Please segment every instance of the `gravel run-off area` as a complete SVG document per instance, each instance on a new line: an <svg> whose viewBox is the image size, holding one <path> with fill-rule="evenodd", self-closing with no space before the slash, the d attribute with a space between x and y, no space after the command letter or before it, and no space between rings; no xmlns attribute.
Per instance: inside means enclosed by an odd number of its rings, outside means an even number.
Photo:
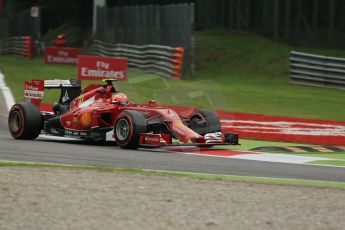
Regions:
<svg viewBox="0 0 345 230"><path fill-rule="evenodd" d="M101 172L92 170L39 168L4 167L0 169L0 229L152 229L296 229L345 229L345 190L337 189L244 182L198 179L186 177L120 172Z"/></svg>

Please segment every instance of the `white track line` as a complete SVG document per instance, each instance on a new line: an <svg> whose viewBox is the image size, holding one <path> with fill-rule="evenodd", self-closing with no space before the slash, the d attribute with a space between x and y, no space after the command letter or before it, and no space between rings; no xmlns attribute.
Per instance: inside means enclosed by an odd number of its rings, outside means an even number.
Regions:
<svg viewBox="0 0 345 230"><path fill-rule="evenodd" d="M15 101L10 89L9 88L6 84L4 80L5 77L4 76L0 70L0 92L1 90L4 96L5 102L8 110L10 110L10 109L15 102Z"/></svg>

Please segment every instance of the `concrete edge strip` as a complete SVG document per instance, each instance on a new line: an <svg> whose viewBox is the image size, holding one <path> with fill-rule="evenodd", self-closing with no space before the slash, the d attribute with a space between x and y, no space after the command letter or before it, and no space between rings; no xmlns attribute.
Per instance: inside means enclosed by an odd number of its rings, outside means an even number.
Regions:
<svg viewBox="0 0 345 230"><path fill-rule="evenodd" d="M15 104L15 102L14 98L10 89L6 84L4 80L5 76L3 75L1 71L0 72L0 91L2 91L8 111L9 111L13 104Z"/></svg>

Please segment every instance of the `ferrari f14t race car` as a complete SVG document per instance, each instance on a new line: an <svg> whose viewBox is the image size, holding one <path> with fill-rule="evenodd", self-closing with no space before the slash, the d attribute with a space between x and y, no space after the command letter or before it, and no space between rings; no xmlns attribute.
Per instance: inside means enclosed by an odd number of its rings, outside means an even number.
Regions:
<svg viewBox="0 0 345 230"><path fill-rule="evenodd" d="M138 105L128 100L127 96L119 91L114 87L113 80L104 80L105 84L92 84L81 90L80 80L33 80L25 83L25 103L14 104L9 113L8 124L11 135L16 139L26 139L33 140L41 134L54 136L75 137L92 141L105 141L108 135L121 147L135 149L139 147L156 147L174 145L185 145L208 146L227 144L238 144L238 134L222 133L219 119L215 112L203 109L194 112L186 116L167 107L157 105L153 100L144 105ZM61 89L60 100L49 109L42 109L41 101L44 94L44 89L55 88Z"/></svg>

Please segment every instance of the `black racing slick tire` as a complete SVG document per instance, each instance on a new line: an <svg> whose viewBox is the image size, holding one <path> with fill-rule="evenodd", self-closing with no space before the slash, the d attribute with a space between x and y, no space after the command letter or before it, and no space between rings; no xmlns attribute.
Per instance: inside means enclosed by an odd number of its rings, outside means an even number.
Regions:
<svg viewBox="0 0 345 230"><path fill-rule="evenodd" d="M210 110L205 109L201 109L196 111L192 114L192 115L190 119L190 128L196 132L201 135L205 135L207 133L221 132L221 126L219 118L215 112Z"/></svg>
<svg viewBox="0 0 345 230"><path fill-rule="evenodd" d="M9 130L12 136L16 139L32 140L37 138L41 132L42 122L42 118L41 113L39 109L36 105L28 103L24 103L22 104L17 104L13 105L9 113L8 122Z"/></svg>
<svg viewBox="0 0 345 230"><path fill-rule="evenodd" d="M128 110L121 113L118 117L115 122L114 129L114 137L117 145L123 148L132 149L136 149L139 147L140 135L142 133L147 133L147 125L146 120L142 113L135 111Z"/></svg>

